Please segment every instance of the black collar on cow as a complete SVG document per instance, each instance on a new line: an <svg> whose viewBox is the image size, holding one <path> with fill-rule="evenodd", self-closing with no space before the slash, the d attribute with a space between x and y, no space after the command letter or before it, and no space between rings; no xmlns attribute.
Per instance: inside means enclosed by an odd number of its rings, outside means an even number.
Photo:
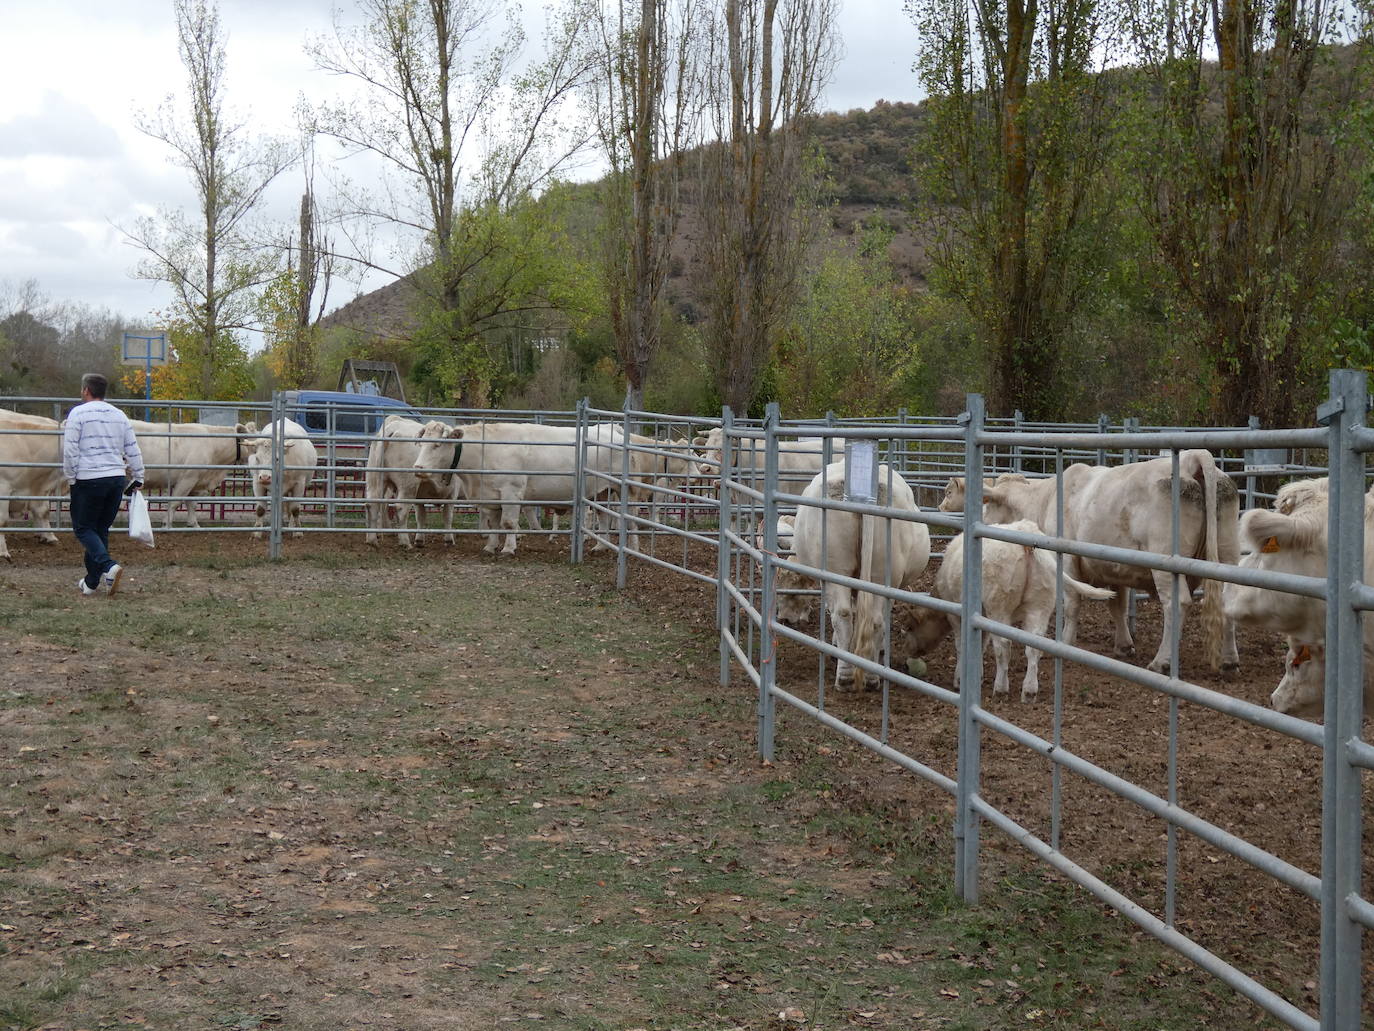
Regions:
<svg viewBox="0 0 1374 1031"><path fill-rule="evenodd" d="M236 432L235 438L236 450L235 465L242 463L242 442L243 438Z"/></svg>
<svg viewBox="0 0 1374 1031"><path fill-rule="evenodd" d="M449 467L450 471L455 470L458 466L460 458L462 453L463 445L460 440L455 446L455 450L454 455Z"/></svg>

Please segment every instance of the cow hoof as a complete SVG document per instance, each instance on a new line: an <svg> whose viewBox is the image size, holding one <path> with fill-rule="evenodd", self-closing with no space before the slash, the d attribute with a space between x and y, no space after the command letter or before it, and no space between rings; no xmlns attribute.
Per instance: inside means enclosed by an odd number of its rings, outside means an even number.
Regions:
<svg viewBox="0 0 1374 1031"><path fill-rule="evenodd" d="M58 544L58 540L54 535L48 534L39 537L40 542L49 546L55 546Z"/></svg>
<svg viewBox="0 0 1374 1031"><path fill-rule="evenodd" d="M1168 661L1156 663L1151 663L1146 667L1149 671L1163 675L1169 675L1171 667Z"/></svg>
<svg viewBox="0 0 1374 1031"><path fill-rule="evenodd" d="M1238 661L1230 661L1222 663L1221 672L1226 673L1235 673L1239 671L1240 665Z"/></svg>

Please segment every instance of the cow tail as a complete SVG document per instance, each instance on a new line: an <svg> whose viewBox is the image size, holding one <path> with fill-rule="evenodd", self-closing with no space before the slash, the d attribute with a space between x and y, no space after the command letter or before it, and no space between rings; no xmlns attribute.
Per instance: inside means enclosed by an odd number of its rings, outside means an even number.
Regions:
<svg viewBox="0 0 1374 1031"><path fill-rule="evenodd" d="M857 591L854 605L853 626L850 649L854 654L866 658L871 658L870 652L876 652L876 643L869 639L874 609L881 603L880 596L868 591ZM873 583L874 549L877 535L880 531L878 517L863 515L861 519L861 547L859 580ZM866 672L856 664L853 668L854 688L863 689Z"/></svg>
<svg viewBox="0 0 1374 1031"><path fill-rule="evenodd" d="M1214 579L1205 579L1203 585L1202 619L1207 660L1213 670L1219 670L1221 666L1223 620L1222 597L1222 584ZM1210 453L1204 452L1206 456L1197 475L1204 494L1205 544L1204 554L1207 562L1219 562L1219 535L1217 501L1218 478L1220 474Z"/></svg>

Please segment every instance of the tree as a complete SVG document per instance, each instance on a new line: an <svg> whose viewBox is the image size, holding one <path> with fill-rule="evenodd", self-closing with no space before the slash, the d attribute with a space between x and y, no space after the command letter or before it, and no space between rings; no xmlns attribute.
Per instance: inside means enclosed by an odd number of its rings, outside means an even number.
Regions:
<svg viewBox="0 0 1374 1031"><path fill-rule="evenodd" d="M923 41L917 68L930 95L923 167L931 202L930 215L942 232L933 253L941 286L960 298L990 340L989 411L1005 415L1018 407L1033 419L1063 418L1059 359L1064 336L1095 269L1085 258L1093 237L1100 174L1110 141L1104 99L1111 80L1101 71L1115 52L1100 0L1027 0L911 0L908 4Z"/></svg>
<svg viewBox="0 0 1374 1031"><path fill-rule="evenodd" d="M336 23L333 38L317 41L309 51L320 68L352 79L363 87L363 99L321 110L318 127L353 153L367 155L379 163L387 182L376 197L342 184L354 217L396 236L413 254L413 267L405 270L422 297L419 335L430 352L428 366L440 376L451 398L470 405L491 397L494 362L483 341L484 331L548 303L546 298L527 292L541 257L522 245L507 217L528 214L521 206L581 148L586 134L559 118L588 69L577 37L583 23L575 8L554 17L543 61L520 71L516 62L525 38L512 12L486 0L360 0L364 23L350 28ZM384 268L371 254L354 255L372 268Z"/></svg>
<svg viewBox="0 0 1374 1031"><path fill-rule="evenodd" d="M779 342L777 360L787 373L779 379L778 398L785 411L796 417L818 417L831 410L843 416L858 416L893 410L903 403L908 385L914 381L919 364L911 341L915 308L905 289L898 285L888 252L893 232L882 224L870 224L854 244L825 247L805 283L794 326Z"/></svg>
<svg viewBox="0 0 1374 1031"><path fill-rule="evenodd" d="M728 0L709 28L706 97L714 141L701 148L698 177L703 228L700 268L707 313L705 334L719 393L724 402L741 414L747 410L772 353L779 329L796 301L796 277L807 242L806 218L814 168L807 163L808 122L836 58L835 0Z"/></svg>
<svg viewBox="0 0 1374 1031"><path fill-rule="evenodd" d="M233 332L254 325L256 289L275 275L275 256L255 238L251 220L267 187L293 160L280 141L250 137L243 122L234 122L224 110L225 37L216 7L205 0L175 0L179 55L187 77L188 111L183 113L171 95L153 116L140 115L138 129L173 149L172 161L188 172L198 199L194 216L170 208L138 221L127 234L147 255L136 271L140 278L164 282L173 289L173 317L190 326L201 342L194 350L199 376L184 383L194 396L209 398L225 362L233 362Z"/></svg>
<svg viewBox="0 0 1374 1031"><path fill-rule="evenodd" d="M695 131L700 90L699 35L706 14L699 0L615 0L598 8L594 43L596 71L590 91L602 151L610 167L600 186L604 214L603 265L609 317L626 383L626 405L633 410L643 410L645 380L661 342L670 254L682 210L680 188L685 151Z"/></svg>
<svg viewBox="0 0 1374 1031"><path fill-rule="evenodd" d="M213 376L207 384L203 379L205 370L212 366L205 353L206 345L201 327L189 321L173 317L166 321L168 340L168 363L151 368L152 389L149 393L146 385L147 369L135 365L125 372L120 382L130 396L169 400L229 398L234 399L247 397L254 388L251 360L241 342L226 330L214 344Z"/></svg>
<svg viewBox="0 0 1374 1031"><path fill-rule="evenodd" d="M1319 0L1222 0L1210 7L1169 0L1130 0L1126 14L1143 71L1137 171L1142 207L1152 226L1157 255L1169 274L1179 304L1197 322L1196 344L1215 380L1213 417L1235 425L1256 414L1266 425L1290 425L1310 419L1302 386L1304 365L1325 353L1349 272L1367 278L1368 269L1354 269L1339 260L1356 191L1357 172L1366 167L1367 153L1354 123L1367 115L1371 93L1370 4L1338 5ZM1331 46L1351 37L1363 44L1352 49Z"/></svg>
<svg viewBox="0 0 1374 1031"><path fill-rule="evenodd" d="M302 152L305 186L300 203L297 233L284 246L288 266L264 289L259 301L260 317L266 340L266 364L276 384L292 388L306 387L316 376L320 334L319 323L324 314L338 258L320 220L314 185L316 160L312 134L306 130Z"/></svg>

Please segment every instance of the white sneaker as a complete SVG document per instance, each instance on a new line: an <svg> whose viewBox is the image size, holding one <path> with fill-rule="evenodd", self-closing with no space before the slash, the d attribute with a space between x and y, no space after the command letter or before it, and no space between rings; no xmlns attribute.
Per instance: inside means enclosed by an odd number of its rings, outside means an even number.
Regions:
<svg viewBox="0 0 1374 1031"><path fill-rule="evenodd" d="M122 566L117 563L110 567L102 576L101 581L110 595L116 594L123 572Z"/></svg>
<svg viewBox="0 0 1374 1031"><path fill-rule="evenodd" d="M84 575L78 579L77 585L80 591L83 596L90 596L98 593L96 589L87 585L85 576Z"/></svg>

